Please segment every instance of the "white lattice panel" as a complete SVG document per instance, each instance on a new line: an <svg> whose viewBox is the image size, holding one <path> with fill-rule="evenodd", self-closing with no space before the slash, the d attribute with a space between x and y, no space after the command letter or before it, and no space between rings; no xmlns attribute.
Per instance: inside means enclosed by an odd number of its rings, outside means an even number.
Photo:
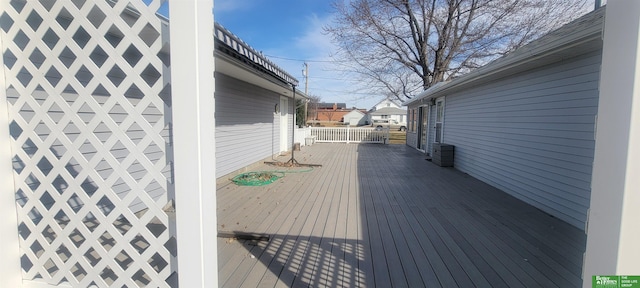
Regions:
<svg viewBox="0 0 640 288"><path fill-rule="evenodd" d="M168 29L155 14L164 1L55 0L0 0L0 28L9 112L18 221L23 279L56 285L68 283L75 287L138 287L177 287L175 221L166 211L171 210L173 199L170 129L171 123L168 48Z"/></svg>

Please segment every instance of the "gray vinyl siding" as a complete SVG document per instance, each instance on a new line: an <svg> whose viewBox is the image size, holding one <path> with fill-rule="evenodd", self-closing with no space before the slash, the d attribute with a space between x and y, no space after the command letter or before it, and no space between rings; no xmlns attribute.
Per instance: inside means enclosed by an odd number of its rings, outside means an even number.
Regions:
<svg viewBox="0 0 640 288"><path fill-rule="evenodd" d="M455 167L543 210L583 230L590 201L590 188L594 146L595 117L598 109L598 88L601 58L600 52L594 52L506 78L447 96L445 104L444 143L455 145Z"/></svg>
<svg viewBox="0 0 640 288"><path fill-rule="evenodd" d="M274 112L274 106L280 102L280 95L276 93L222 74L216 73L216 89L215 93L216 101L216 179L262 160L280 152L280 115ZM291 112L291 98L287 110ZM288 119L293 119L290 112ZM288 124L290 132L292 124Z"/></svg>
<svg viewBox="0 0 640 288"><path fill-rule="evenodd" d="M417 149L417 143L418 137L417 133L411 132L407 132L406 135L406 144L411 147Z"/></svg>

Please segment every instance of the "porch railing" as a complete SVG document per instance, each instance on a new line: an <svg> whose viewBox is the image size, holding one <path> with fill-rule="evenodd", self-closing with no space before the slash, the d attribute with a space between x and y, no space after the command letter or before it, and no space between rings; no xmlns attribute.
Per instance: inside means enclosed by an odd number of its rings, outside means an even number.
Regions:
<svg viewBox="0 0 640 288"><path fill-rule="evenodd" d="M307 142L309 141L305 140L310 136L311 136L311 128L309 127L305 127L303 128L296 128L295 133L295 138L294 142L298 143L302 146L308 145Z"/></svg>
<svg viewBox="0 0 640 288"><path fill-rule="evenodd" d="M316 137L314 142L341 143L378 143L387 144L389 139L389 127L385 128L353 127L348 126L344 127L311 127L311 135Z"/></svg>

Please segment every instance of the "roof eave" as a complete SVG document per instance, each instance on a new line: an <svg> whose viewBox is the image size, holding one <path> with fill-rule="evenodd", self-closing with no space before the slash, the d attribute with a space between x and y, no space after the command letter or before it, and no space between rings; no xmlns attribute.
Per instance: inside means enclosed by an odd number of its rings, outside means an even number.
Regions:
<svg viewBox="0 0 640 288"><path fill-rule="evenodd" d="M293 87L270 74L254 69L245 63L223 52L215 50L216 59L215 63L216 67L216 73L221 73L226 75L274 92L284 96L292 98L293 96ZM296 89L295 93L295 97L308 99L309 97L301 91Z"/></svg>
<svg viewBox="0 0 640 288"><path fill-rule="evenodd" d="M263 55L254 49L238 37L225 28L220 23L215 23L214 39L221 44L220 46L216 45L216 51L217 47L226 46L228 49L227 53L234 53L245 59L247 63L250 62L260 69L272 74L276 78L286 83L296 86L299 84L299 81L284 70L272 62Z"/></svg>
<svg viewBox="0 0 640 288"><path fill-rule="evenodd" d="M585 53L602 48L602 35L605 6L596 11L592 12L592 22L584 28L564 37L558 37L572 28L571 24L566 25L505 56L460 77L438 86L434 86L420 93L410 100L403 103L403 106L408 106L420 100L424 100L449 94L472 85L479 85L500 77L539 67L578 55L576 52ZM550 39L554 41L543 42Z"/></svg>

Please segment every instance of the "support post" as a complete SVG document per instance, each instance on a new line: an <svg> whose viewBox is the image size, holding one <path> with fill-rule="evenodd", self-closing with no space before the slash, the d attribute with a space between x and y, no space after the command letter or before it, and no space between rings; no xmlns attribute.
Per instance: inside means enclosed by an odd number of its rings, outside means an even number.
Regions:
<svg viewBox="0 0 640 288"><path fill-rule="evenodd" d="M179 287L218 287L217 264L217 243L215 149L215 105L214 94L215 90L214 67L214 38L213 0L201 0L197 1L170 1L171 72L172 78L173 115L174 167L176 194L176 219Z"/></svg>
<svg viewBox="0 0 640 288"><path fill-rule="evenodd" d="M305 93L306 97L309 97L308 90L308 63L304 62L305 70L302 72L304 72L305 80ZM304 113L305 117L304 122L304 126L306 127L309 116L308 113L308 100L309 99L305 100Z"/></svg>
<svg viewBox="0 0 640 288"><path fill-rule="evenodd" d="M583 287L592 287L592 277L598 275L640 275L640 230L637 223L640 218L640 178L638 174L640 168L640 2L633 0L608 1L606 13L599 102L590 209L586 230L587 236L587 244L583 274Z"/></svg>
<svg viewBox="0 0 640 288"><path fill-rule="evenodd" d="M299 164L295 158L294 156L295 150L295 132L297 111L296 98L296 94L295 85L291 84L292 85L293 99L293 123L292 128L291 155L291 159L287 162L292 165L296 165ZM281 109L288 109L288 107L284 107Z"/></svg>

